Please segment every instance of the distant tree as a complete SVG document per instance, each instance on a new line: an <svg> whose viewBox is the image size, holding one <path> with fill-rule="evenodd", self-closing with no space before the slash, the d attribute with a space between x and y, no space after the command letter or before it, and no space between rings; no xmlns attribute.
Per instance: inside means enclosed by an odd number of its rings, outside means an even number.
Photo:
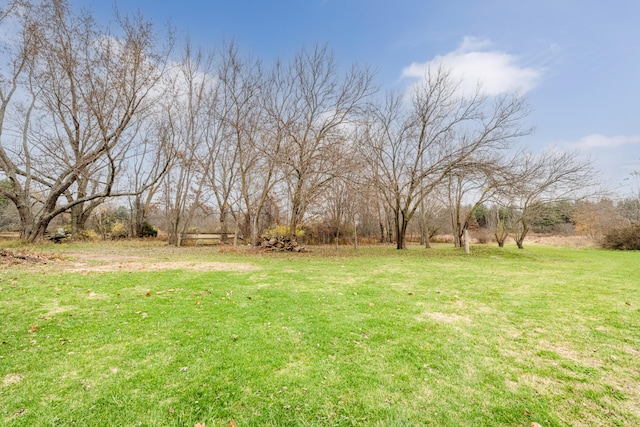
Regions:
<svg viewBox="0 0 640 427"><path fill-rule="evenodd" d="M290 64L277 64L275 71L276 85L279 89L278 98L274 99L270 115L280 125L278 129L283 142L280 160L287 188L289 203L289 230L291 238L304 216L309 203L324 190L330 181L343 172L342 162L344 155L342 148L346 142L347 127L353 124L364 110L365 102L373 92L372 77L368 70L353 67L341 77L333 54L325 47L316 46L312 48L305 48L298 52Z"/></svg>
<svg viewBox="0 0 640 427"><path fill-rule="evenodd" d="M131 233L133 237L145 237L145 230L153 207L157 205L156 197L162 187L162 179L168 171L173 159L173 150L163 130L163 126L157 122L157 117L154 116L147 120L145 132L133 147L124 165L124 172L127 178L124 182L125 187L118 192L127 196L131 212Z"/></svg>
<svg viewBox="0 0 640 427"><path fill-rule="evenodd" d="M636 222L640 222L640 197L636 196L630 196L632 197L627 197L621 200L617 203L617 207L620 213L626 221Z"/></svg>
<svg viewBox="0 0 640 427"><path fill-rule="evenodd" d="M640 171L633 171L628 179L631 183L629 195L625 197L619 202L618 206L624 217L631 221L640 222Z"/></svg>
<svg viewBox="0 0 640 427"><path fill-rule="evenodd" d="M202 205L208 165L200 161L208 158L207 142L215 135L217 123L214 119L213 111L218 101L218 87L212 75L213 57L200 50L195 50L186 42L181 58L172 75L168 76L170 88L164 106L165 121L161 123L160 138L168 142L163 145L171 151L172 159L171 166L163 178L163 195L169 245L181 246L181 234L187 230L196 212Z"/></svg>
<svg viewBox="0 0 640 427"><path fill-rule="evenodd" d="M575 204L572 200L560 199L537 207L531 211L536 213L531 219L531 229L536 232L544 233L547 232L565 234L572 234L574 230L573 216L573 212L575 208Z"/></svg>
<svg viewBox="0 0 640 427"><path fill-rule="evenodd" d="M512 207L501 206L498 202L490 208L487 218L488 223L487 224L488 228L492 231L499 247L504 247L505 242L509 235L513 224L513 219L515 215Z"/></svg>
<svg viewBox="0 0 640 427"><path fill-rule="evenodd" d="M450 219L454 237L454 247L459 248L464 246L463 236L473 223L478 224L477 220L486 221L480 210L484 208L484 203L492 199L503 183L499 181L499 177L493 173L499 167L499 160L495 159L484 159L478 162L476 167L467 167L453 171L445 177L443 184L445 188L445 202L450 214Z"/></svg>
<svg viewBox="0 0 640 427"><path fill-rule="evenodd" d="M282 175L278 167L283 143L282 135L283 129L277 114L271 115L274 111L272 103L279 98L277 82L272 75L265 74L259 61L249 58L242 58L233 43L223 49L217 75L220 82L221 98L220 108L224 112L218 115L222 121L228 152L223 153L222 159L235 170L235 177L229 171L226 175L230 178L226 186L223 179L218 179L216 195L219 205L228 204L228 198L232 187L237 189L239 196L237 205L242 206L242 218L246 231L245 238L249 238L252 245L257 245L260 236L260 220L262 212L269 201L273 189L282 179ZM223 209L221 209L221 220L224 235L226 233ZM225 167L222 161L216 169L224 175Z"/></svg>
<svg viewBox="0 0 640 427"><path fill-rule="evenodd" d="M488 223L489 212L487 208L484 203L480 203L474 208L473 213L475 220L478 225L478 227L485 228L487 227Z"/></svg>
<svg viewBox="0 0 640 427"><path fill-rule="evenodd" d="M581 158L577 152L561 152L554 150L547 150L538 154L522 153L520 163L511 171L510 180L511 185L503 189L503 198L508 202L502 206L510 208L511 232L518 247L522 249L524 240L530 229L531 224L547 208L554 203L564 200L580 200L594 194L597 175L590 160Z"/></svg>
<svg viewBox="0 0 640 427"><path fill-rule="evenodd" d="M530 131L522 127L522 122L528 111L525 99L515 96L502 96L491 98L483 95L479 87L473 94L463 94L460 89L460 81L454 79L449 71L443 68L428 69L424 80L413 89L409 103L403 94L389 94L384 103L376 108L372 113L363 144L363 156L369 162L373 183L380 191L394 219L395 236L398 249L406 249L405 237L408 225L424 199L452 173L469 173L476 168L475 159L502 147L510 145L516 138Z"/></svg>
<svg viewBox="0 0 640 427"><path fill-rule="evenodd" d="M421 243L427 248L431 248L431 239L439 232L443 229L449 218L448 217L447 209L441 203L432 201L430 204L428 200L423 200L418 211L419 227L421 235Z"/></svg>
<svg viewBox="0 0 640 427"><path fill-rule="evenodd" d="M575 223L575 234L580 235L587 236L592 239L596 240L600 239L611 230L626 224L622 212L618 209L613 201L609 199L602 199L597 201L592 201L586 200L577 203L572 215L572 219Z"/></svg>

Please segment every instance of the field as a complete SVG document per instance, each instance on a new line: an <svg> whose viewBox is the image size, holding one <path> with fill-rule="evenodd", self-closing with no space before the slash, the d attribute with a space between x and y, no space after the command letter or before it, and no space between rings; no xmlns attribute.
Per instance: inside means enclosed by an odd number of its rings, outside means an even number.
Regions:
<svg viewBox="0 0 640 427"><path fill-rule="evenodd" d="M0 425L28 426L536 426L639 426L640 418L640 253L530 245L523 250L476 245L469 256L446 245L427 250L415 246L401 253L390 247L352 248L312 248L312 253L288 254L221 253L215 248L174 248L152 243L121 242L108 245L86 244L43 245L27 248L41 256L3 264L0 268Z"/></svg>

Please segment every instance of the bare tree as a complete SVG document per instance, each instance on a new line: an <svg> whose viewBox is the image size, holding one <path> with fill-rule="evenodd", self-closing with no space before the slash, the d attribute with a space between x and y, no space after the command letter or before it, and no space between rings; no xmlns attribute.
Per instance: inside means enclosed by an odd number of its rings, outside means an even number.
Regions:
<svg viewBox="0 0 640 427"><path fill-rule="evenodd" d="M21 212L22 238L31 241L42 239L51 220L62 213L71 210L80 226L93 205L111 195L114 183L133 128L141 111L147 108L153 96L152 91L159 78L163 57L155 54L155 37L150 24L138 16L118 18L119 30L117 36L99 28L89 13L74 14L66 1L56 0L31 9L22 27L25 40L37 39L36 49L22 53L33 60L29 75L23 86L30 95L31 103L22 113L22 144L11 147L3 142L4 158L12 160L2 165L5 174L14 176L11 198Z"/></svg>
<svg viewBox="0 0 640 427"><path fill-rule="evenodd" d="M222 242L226 243L228 238L230 217L236 217L237 224L237 215L233 208L239 198L233 194L237 192L238 182L238 155L237 146L233 138L233 131L226 123L226 115L230 114L226 101L221 99L218 106L213 108L210 123L205 138L207 153L202 167L206 177L208 186L212 191L218 208ZM221 94L221 98L225 95Z"/></svg>
<svg viewBox="0 0 640 427"><path fill-rule="evenodd" d="M165 108L166 117L161 138L167 141L174 158L171 167L163 179L165 208L169 244L181 246L181 234L187 230L195 213L201 206L206 181L207 165L199 160L208 158L207 139L213 131L211 127L216 125L212 119L214 108L218 99L217 86L211 72L213 68L213 57L195 49L187 42L180 62L177 65L172 76L171 96Z"/></svg>
<svg viewBox="0 0 640 427"><path fill-rule="evenodd" d="M398 249L406 249L405 236L409 222L425 198L447 177L455 171L466 170L475 166L475 159L511 143L516 138L530 131L521 127L521 123L528 111L525 100L516 96L503 96L491 98L482 95L480 88L472 95L464 95L459 91L460 82L453 79L450 73L442 68L428 70L424 80L412 90L410 102L405 102L405 97L397 94L388 95L384 104L375 110L365 138L364 153L370 164L373 181L384 196L387 205L393 214L395 223L395 236Z"/></svg>
<svg viewBox="0 0 640 427"><path fill-rule="evenodd" d="M633 222L640 222L640 171L633 171L628 178L624 179L630 182L630 191L628 196L619 201L619 208L627 219Z"/></svg>
<svg viewBox="0 0 640 427"><path fill-rule="evenodd" d="M243 206L243 222L247 226L252 245L257 245L259 236L259 219L263 208L267 202L271 191L281 178L277 166L282 145L281 126L277 120L269 121L267 113L268 107L272 101L269 96L278 97L274 79L265 77L260 62L249 58L242 58L234 45L229 43L221 54L221 63L217 74L221 85L221 103L224 113L220 115L229 151L233 154L233 163L227 162L234 168ZM223 196L228 193L216 192L219 202L226 203ZM227 180L229 190L234 183L232 180ZM229 170L222 165L217 170Z"/></svg>
<svg viewBox="0 0 640 427"><path fill-rule="evenodd" d="M31 197L31 158L28 148L28 131L31 118L36 102L36 92L33 85L34 61L39 50L39 38L40 30L36 22L30 18L35 13L30 5L15 1L11 1L0 11L0 24L4 24L8 21L17 23L19 30L14 39L3 39L2 52L5 65L0 71L0 166L6 185L0 186L0 193L15 205L21 223L21 236L24 240L33 234L34 220ZM23 103L16 100L23 84L27 87L24 96L27 102ZM13 135L8 131L15 122ZM13 112L15 119L9 120Z"/></svg>
<svg viewBox="0 0 640 427"><path fill-rule="evenodd" d="M512 211L511 226L511 232L518 247L522 249L524 240L529 231L532 220L539 211L552 203L568 199L579 200L596 194L595 182L597 178L597 174L590 160L582 158L578 152L562 152L554 149L550 149L537 154L523 152L518 165L511 173L508 187L502 188L507 201L506 206Z"/></svg>
<svg viewBox="0 0 640 427"><path fill-rule="evenodd" d="M149 221L149 217L153 205L156 201L156 197L162 186L162 179L169 169L172 162L174 152L161 125L151 118L145 122L147 127L141 137L133 147L125 162L125 171L127 178L124 185L127 185L119 192L127 194L131 213L131 233L133 237L142 237L145 224Z"/></svg>
<svg viewBox="0 0 640 427"><path fill-rule="evenodd" d="M487 227L492 231L499 247L503 248L512 228L512 219L514 215L512 207L508 207L508 202L504 203L502 202L494 196L494 203L489 210Z"/></svg>
<svg viewBox="0 0 640 427"><path fill-rule="evenodd" d="M373 90L371 74L367 71L353 67L342 78L338 73L338 68L333 55L325 47L316 47L309 49L302 49L295 57L289 67L277 63L274 72L275 84L278 89L277 98L271 101L270 116L276 119L278 126L278 133L284 144L281 160L289 196L289 235L293 237L310 201L321 192L330 181L341 173L341 148L345 141L345 127L354 122L356 116L362 112L364 103Z"/></svg>
<svg viewBox="0 0 640 427"><path fill-rule="evenodd" d="M431 240L437 233L443 229L447 221L446 210L442 204L438 200L438 198L434 198L430 201L423 199L417 212L418 216L418 225L421 235L421 244L425 246L426 249L431 248Z"/></svg>
<svg viewBox="0 0 640 427"><path fill-rule="evenodd" d="M328 223L331 235L334 239L336 250L339 246L340 237L346 238L347 221L349 221L350 225L356 222L354 217L358 200L357 194L358 182L353 175L358 172L354 165L348 165L345 163L347 170L344 175L333 180L328 184L320 197L315 200L316 207L314 210L320 215L325 218Z"/></svg>
<svg viewBox="0 0 640 427"><path fill-rule="evenodd" d="M486 203L495 199L503 188L510 185L509 174L518 162L520 156L517 151L515 155L506 150L513 148L508 144L496 147L493 151L483 153L470 157L463 167L454 169L443 181L444 189L441 193L443 201L449 210L455 247L460 248L464 246L463 237L475 219L476 211ZM494 223L501 217L495 216L490 219L493 225L502 227L504 222ZM498 237L502 232L498 232L496 236L499 242L505 240Z"/></svg>
<svg viewBox="0 0 640 427"><path fill-rule="evenodd" d="M490 171L482 167L479 167L474 170L466 171L462 173L455 171L448 175L445 180L447 204L449 211L454 239L454 247L460 248L464 246L463 235L469 228L474 218L474 213L477 208L491 198L497 189L494 184Z"/></svg>
<svg viewBox="0 0 640 427"><path fill-rule="evenodd" d="M585 200L577 203L572 214L572 219L575 223L575 234L586 236L593 240L596 240L601 238L610 231L618 227L628 225L629 221L626 221L621 211L612 200L607 198L596 201Z"/></svg>

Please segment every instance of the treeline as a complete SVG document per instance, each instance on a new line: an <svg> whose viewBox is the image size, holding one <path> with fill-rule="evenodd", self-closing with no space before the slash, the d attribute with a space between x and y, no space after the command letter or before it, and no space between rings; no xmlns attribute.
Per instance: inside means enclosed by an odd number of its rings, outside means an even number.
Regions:
<svg viewBox="0 0 640 427"><path fill-rule="evenodd" d="M460 246L479 209L489 206L499 214L486 220L496 236L511 234L520 247L540 209L563 200L580 200L593 193L594 173L590 163L576 154L550 150L534 155L518 145L518 139L531 133L527 100L518 94L486 95L480 86L469 93L447 69L434 67L405 92L382 92L368 67L340 67L327 46L304 47L291 58L270 62L242 53L233 42L208 50L177 42L171 31L160 31L142 16L117 16L112 27L101 27L89 12L75 12L65 0L13 1L4 7L0 16L2 26L16 28L3 42L0 87L0 193L14 208L22 240L40 241L52 224L64 223L76 237L90 229L106 231L104 218L115 204L127 207L127 234L139 238L155 227L165 230L170 244L180 245L181 235L206 219L224 235L239 235L254 246L265 231L279 227L292 238L302 230L308 238L327 241L327 236L376 236L404 248L411 223L424 236L434 235L444 211L456 246Z"/></svg>

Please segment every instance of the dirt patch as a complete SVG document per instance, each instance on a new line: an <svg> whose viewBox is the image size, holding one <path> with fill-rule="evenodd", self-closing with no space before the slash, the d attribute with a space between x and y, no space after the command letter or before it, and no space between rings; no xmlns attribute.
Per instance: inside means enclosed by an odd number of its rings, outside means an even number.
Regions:
<svg viewBox="0 0 640 427"><path fill-rule="evenodd" d="M66 271L82 273L89 273L93 272L102 273L125 271L129 272L136 271L153 271L176 270L186 270L202 272L217 271L229 271L240 272L255 271L259 267L246 263L202 262L145 262L119 261L109 263L96 265L82 262L78 263L73 263L67 266Z"/></svg>
<svg viewBox="0 0 640 427"><path fill-rule="evenodd" d="M6 266L28 264L47 264L50 260L59 259L55 256L44 254L31 252L24 250L14 252L10 250L0 248L0 265Z"/></svg>
<svg viewBox="0 0 640 427"><path fill-rule="evenodd" d="M7 374L3 380L3 386L6 387L11 385L18 384L21 380L22 379L21 375L17 374Z"/></svg>
<svg viewBox="0 0 640 427"><path fill-rule="evenodd" d="M423 321L428 318L437 322L448 323L471 323L471 319L469 317L463 316L453 313L429 312L424 312L417 316L417 320Z"/></svg>
<svg viewBox="0 0 640 427"><path fill-rule="evenodd" d="M54 306L46 307L42 307L46 309L48 308L48 310L43 316L47 318L49 318L58 314L64 313L73 309L73 307L69 306L60 306L56 305Z"/></svg>

